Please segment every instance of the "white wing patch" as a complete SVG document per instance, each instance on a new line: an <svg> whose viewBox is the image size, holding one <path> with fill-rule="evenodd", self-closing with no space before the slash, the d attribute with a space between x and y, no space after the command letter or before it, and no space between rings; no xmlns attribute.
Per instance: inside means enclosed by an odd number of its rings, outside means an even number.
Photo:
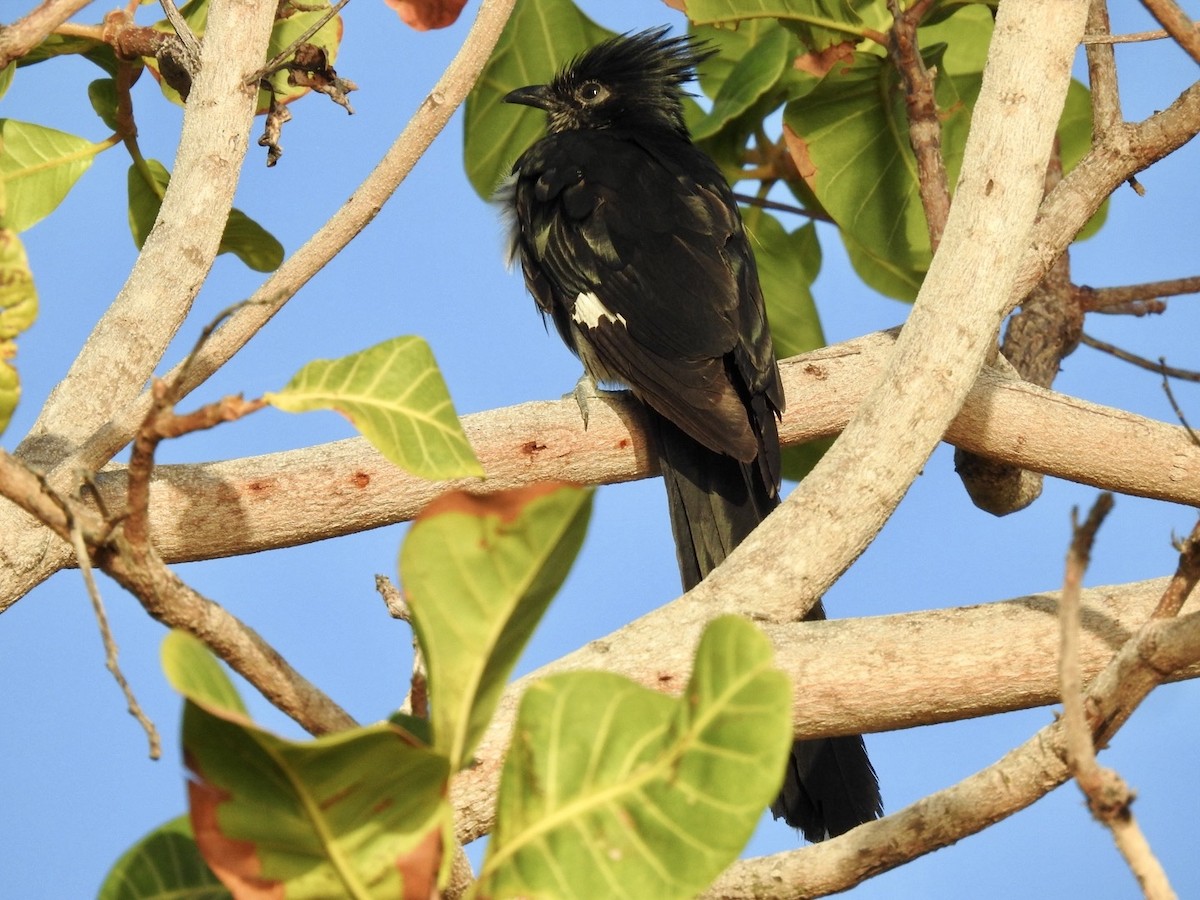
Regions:
<svg viewBox="0 0 1200 900"><path fill-rule="evenodd" d="M576 298L572 313L573 320L578 324L592 329L597 328L602 318L612 324L620 324L627 327L627 321L623 315L614 313L606 307L599 297L593 292L579 292Z"/></svg>

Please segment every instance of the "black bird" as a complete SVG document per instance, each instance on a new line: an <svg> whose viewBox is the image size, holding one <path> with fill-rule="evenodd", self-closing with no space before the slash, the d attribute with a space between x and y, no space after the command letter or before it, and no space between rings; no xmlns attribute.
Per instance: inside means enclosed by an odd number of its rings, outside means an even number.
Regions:
<svg viewBox="0 0 1200 900"><path fill-rule="evenodd" d="M519 256L529 291L593 381L624 385L648 408L654 429L684 589L690 589L716 567L778 504L781 467L777 423L784 401L755 262L732 191L713 161L692 144L683 115L683 86L712 51L689 37L668 37L666 27L605 40L573 60L548 84L518 88L504 99L546 111L549 131L519 158L498 196L512 216L510 259ZM782 792L771 810L815 842L881 815L879 786L860 735L795 743ZM808 617L825 618L819 603Z"/></svg>

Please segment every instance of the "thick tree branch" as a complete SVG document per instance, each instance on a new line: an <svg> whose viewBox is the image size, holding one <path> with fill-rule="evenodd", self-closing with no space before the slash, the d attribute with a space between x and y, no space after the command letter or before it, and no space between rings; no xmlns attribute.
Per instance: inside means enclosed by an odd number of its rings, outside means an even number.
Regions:
<svg viewBox="0 0 1200 900"><path fill-rule="evenodd" d="M1055 703L1059 701L1057 594L1050 593L976 606L886 616L764 626L775 647L777 663L804 689L796 696L793 715L798 738L906 728ZM460 839L467 842L490 830L495 789L520 695L533 679L562 671L599 669L617 672L656 690L681 691L689 676L693 649L712 610L694 600L694 592L518 680L508 690L476 754L477 766L457 778L454 793ZM1170 580L1157 580L1084 591L1079 659L1084 678L1093 678L1151 615ZM1184 639L1171 631L1172 677L1200 677L1200 664ZM1010 811L1026 806L1041 793L1030 796ZM843 855L854 856L843 843L838 859ZM1059 783L1067 777L1064 763Z"/></svg>
<svg viewBox="0 0 1200 900"><path fill-rule="evenodd" d="M866 824L830 841L774 856L738 861L702 896L712 898L770 898L776 900L822 896L847 889L872 876L974 834L1030 805L1070 777L1065 760L1065 730L1060 720L1047 726L993 765L886 818ZM1145 696L1163 680L1162 673L1182 664L1195 665L1200 659L1200 612L1175 622L1155 621L1143 627L1102 672L1089 692L1097 743L1103 745L1111 738ZM1133 691L1117 690L1124 682L1137 684Z"/></svg>
<svg viewBox="0 0 1200 900"><path fill-rule="evenodd" d="M1168 33L1196 62L1200 64L1200 31L1187 13L1173 0L1142 0L1145 6Z"/></svg>
<svg viewBox="0 0 1200 900"><path fill-rule="evenodd" d="M545 480L600 484L632 480L656 474L635 406L617 397L596 404L585 432L573 401L530 403L468 416L463 421L468 435L488 474L487 481L431 482L403 473L358 438L299 450L223 462L158 467L152 485L152 529L159 552L171 562L248 553L324 539L413 518L429 501L451 487L490 492ZM1200 451L1180 428L1037 388L985 369L945 436L953 444L997 460L1116 492L1200 505ZM784 361L781 371L790 406L780 428L784 444L792 445L840 433L886 362L896 337L879 333ZM111 509L122 510L126 487L124 469L113 467L96 478ZM72 563L66 548L51 545L36 563L48 573ZM4 610L33 585L10 572L0 607ZM0 495L20 502L0 481Z"/></svg>
<svg viewBox="0 0 1200 900"><path fill-rule="evenodd" d="M1042 179L1069 82L1071 60L1082 33L1087 3L1031 2L1001 4L979 98L974 110L960 178L943 239L892 357L845 432L795 492L693 592L717 609L725 609L729 598L755 595L760 601L747 611L766 621L800 618L869 544L901 499L964 402L995 341L1000 322L1009 308L1026 233L1033 223L1042 194ZM797 535L804 535L805 552L780 552L787 535L789 547Z"/></svg>

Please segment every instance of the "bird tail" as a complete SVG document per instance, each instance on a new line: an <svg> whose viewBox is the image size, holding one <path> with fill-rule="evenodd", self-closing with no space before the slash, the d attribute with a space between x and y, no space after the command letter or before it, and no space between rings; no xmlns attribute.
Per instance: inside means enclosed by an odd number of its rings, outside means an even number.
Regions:
<svg viewBox="0 0 1200 900"><path fill-rule="evenodd" d="M758 459L748 464L704 446L653 411L660 465L665 483L680 572L685 590L689 590L711 572L779 504L778 493L767 481ZM801 831L806 840L816 842L842 833L883 814L877 777L869 759L861 734L794 742L780 795L770 807L773 814ZM824 608L819 601L806 616L807 621L825 619Z"/></svg>

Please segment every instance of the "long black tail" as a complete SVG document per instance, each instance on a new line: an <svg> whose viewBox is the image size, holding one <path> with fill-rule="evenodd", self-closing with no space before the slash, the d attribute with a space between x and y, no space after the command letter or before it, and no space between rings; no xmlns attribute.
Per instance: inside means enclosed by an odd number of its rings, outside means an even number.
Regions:
<svg viewBox="0 0 1200 900"><path fill-rule="evenodd" d="M651 413L657 424L657 441L681 576L685 591L697 584L761 522L779 502L775 492L767 488L757 462L747 464L704 447L661 416ZM882 803L877 778L860 735L794 742L782 790L770 809L776 817L799 829L807 840L815 842L841 833L882 815ZM824 607L819 603L808 613L808 620L825 619Z"/></svg>

